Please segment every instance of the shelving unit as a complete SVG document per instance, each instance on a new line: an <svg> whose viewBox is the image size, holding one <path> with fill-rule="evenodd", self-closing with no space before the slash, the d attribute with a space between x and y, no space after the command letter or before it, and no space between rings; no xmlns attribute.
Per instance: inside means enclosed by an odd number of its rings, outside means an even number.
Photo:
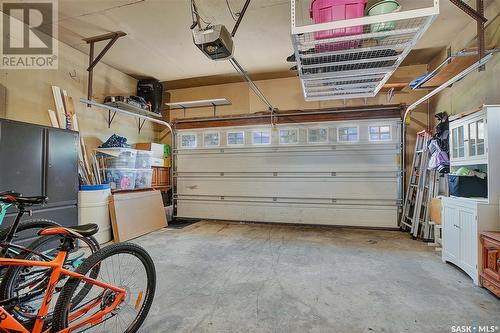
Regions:
<svg viewBox="0 0 500 333"><path fill-rule="evenodd" d="M173 127L167 122L160 120L162 116L152 112L144 110L140 108L132 106L122 102L115 102L107 104L104 104L82 98L81 97L80 102L92 106L103 109L108 110L108 120L107 118L108 128L109 128L115 117L117 113L120 113L136 117L138 120L138 126L139 134L146 120L163 125L167 127L171 132Z"/></svg>
<svg viewBox="0 0 500 333"><path fill-rule="evenodd" d="M296 0L291 0L291 21L292 41L305 100L310 101L373 97L377 94L420 39L439 13L439 0L432 0L432 6L428 7L373 16L368 16L352 19L315 24L303 19L302 25L298 22L301 17L305 17L304 10L299 13L298 8L305 9L310 1ZM319 35L325 36L325 32L339 37L320 39ZM348 28L352 28L350 34L341 36ZM361 33L351 33L356 30L360 29Z"/></svg>
<svg viewBox="0 0 500 333"><path fill-rule="evenodd" d="M199 100L179 102L165 103L165 105L169 107L170 110L182 109L184 112L184 119L186 116L186 109L198 108L209 107L213 107L214 117L216 116L216 111L218 106L222 106L233 105L230 101L225 98L219 98L217 99Z"/></svg>
<svg viewBox="0 0 500 333"><path fill-rule="evenodd" d="M471 169L479 169L487 172L487 197L483 198L453 197L443 197L442 202L442 261L454 263L472 278L475 284L480 285L479 274L483 260L483 255L479 241L479 234L484 231L500 231L500 211L499 207L500 193L500 158L497 153L500 147L500 105L486 105L476 112L467 112L453 118L450 122L450 168L452 172L465 165Z"/></svg>

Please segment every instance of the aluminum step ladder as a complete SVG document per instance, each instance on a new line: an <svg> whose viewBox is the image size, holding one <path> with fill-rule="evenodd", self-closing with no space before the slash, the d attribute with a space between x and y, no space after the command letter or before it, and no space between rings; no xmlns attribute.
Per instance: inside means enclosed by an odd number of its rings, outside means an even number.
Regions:
<svg viewBox="0 0 500 333"><path fill-rule="evenodd" d="M436 171L427 169L428 163L430 156L428 148L428 144L432 137L430 133L426 131L420 131L417 135L410 177L404 204L400 223L400 227L404 230L409 230L414 238L421 237L424 239L429 240L433 238L433 227L429 224L430 206L430 202L433 196L437 195L438 187L438 175Z"/></svg>

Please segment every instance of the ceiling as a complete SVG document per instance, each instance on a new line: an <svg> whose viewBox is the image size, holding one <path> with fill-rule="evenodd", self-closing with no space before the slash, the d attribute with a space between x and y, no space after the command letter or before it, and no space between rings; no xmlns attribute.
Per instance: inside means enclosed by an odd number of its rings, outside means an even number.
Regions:
<svg viewBox="0 0 500 333"><path fill-rule="evenodd" d="M59 5L59 40L88 54L88 45L81 39L114 31L125 31L127 36L120 38L105 56L102 61L121 71L137 77L154 77L162 81L181 81L189 78L233 76L234 70L228 62L217 62L207 59L193 44L189 27L192 22L189 0L60 0ZM284 60L293 52L290 37L290 0L252 0L235 38L235 57L250 74L260 74L263 78L269 72L274 78L278 72L289 76L291 64ZM416 47L416 51L406 60L409 64L425 62L446 45L471 19L446 0L441 0L441 14ZM198 10L204 19L210 22L224 24L231 30L235 22L231 17L225 0L196 0ZM245 0L228 0L233 12L239 12ZM399 0L403 7L411 5L415 0Z"/></svg>

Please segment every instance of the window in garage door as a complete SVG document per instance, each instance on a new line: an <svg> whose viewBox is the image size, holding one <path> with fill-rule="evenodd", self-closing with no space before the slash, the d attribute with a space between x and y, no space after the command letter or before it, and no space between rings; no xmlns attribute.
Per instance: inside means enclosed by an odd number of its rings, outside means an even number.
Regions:
<svg viewBox="0 0 500 333"><path fill-rule="evenodd" d="M206 147L210 147L219 146L220 143L219 134L218 132L207 132L205 133L204 134L204 146Z"/></svg>
<svg viewBox="0 0 500 333"><path fill-rule="evenodd" d="M308 142L311 143L327 143L328 141L328 129L326 128L308 128Z"/></svg>
<svg viewBox="0 0 500 333"><path fill-rule="evenodd" d="M252 143L256 145L270 144L271 142L271 134L270 130L257 130L259 131L254 131L252 134Z"/></svg>
<svg viewBox="0 0 500 333"><path fill-rule="evenodd" d="M181 147L186 148L196 148L197 144L197 138L196 134L182 134L181 137Z"/></svg>
<svg viewBox="0 0 500 333"><path fill-rule="evenodd" d="M389 125L376 125L372 126L369 126L369 140L372 141L388 141L392 140L391 126Z"/></svg>
<svg viewBox="0 0 500 333"><path fill-rule="evenodd" d="M356 125L352 127L339 127L337 131L338 135L337 140L339 142L358 142L359 140L359 134L358 136L359 129Z"/></svg>
<svg viewBox="0 0 500 333"><path fill-rule="evenodd" d="M279 143L282 144L294 144L298 143L298 129L280 129L279 132Z"/></svg>
<svg viewBox="0 0 500 333"><path fill-rule="evenodd" d="M231 146L232 145L244 145L245 141L245 132L243 131L237 131L235 132L227 132L227 145Z"/></svg>

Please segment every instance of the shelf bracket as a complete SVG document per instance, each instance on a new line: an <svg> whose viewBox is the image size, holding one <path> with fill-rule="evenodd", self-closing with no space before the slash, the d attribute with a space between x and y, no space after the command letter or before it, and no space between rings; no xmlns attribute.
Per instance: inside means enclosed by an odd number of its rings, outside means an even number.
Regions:
<svg viewBox="0 0 500 333"><path fill-rule="evenodd" d="M211 102L213 109L213 116L216 117L216 104L212 103Z"/></svg>
<svg viewBox="0 0 500 333"><path fill-rule="evenodd" d="M101 35L83 39L87 44L90 44L89 59L89 65L87 69L88 73L88 100L92 100L93 88L93 69L108 51L116 41L117 39L126 35L123 31L117 31L115 32L109 33ZM94 47L96 42L104 41L109 40L106 45L98 55L94 59ZM87 108L91 106L90 104L87 104Z"/></svg>
<svg viewBox="0 0 500 333"><path fill-rule="evenodd" d="M474 19L477 23L477 34L479 49L478 61L482 60L485 55L485 24L488 20L484 16L484 4L483 0L476 0L476 8L475 10L467 4L462 1L464 0L450 0L451 2L468 15ZM485 65L483 65L478 68L478 71L485 71Z"/></svg>
<svg viewBox="0 0 500 333"><path fill-rule="evenodd" d="M390 88L387 92L387 102L389 103L392 99L394 95L395 89L393 86L392 88Z"/></svg>
<svg viewBox="0 0 500 333"><path fill-rule="evenodd" d="M142 119L141 121L141 118L136 119L138 120L138 133L140 134L143 127L146 121L146 119Z"/></svg>
<svg viewBox="0 0 500 333"><path fill-rule="evenodd" d="M111 110L108 110L108 121L107 119L108 128L110 128L111 124L113 121L116 115L116 111L114 111L112 115L111 113L113 112Z"/></svg>

